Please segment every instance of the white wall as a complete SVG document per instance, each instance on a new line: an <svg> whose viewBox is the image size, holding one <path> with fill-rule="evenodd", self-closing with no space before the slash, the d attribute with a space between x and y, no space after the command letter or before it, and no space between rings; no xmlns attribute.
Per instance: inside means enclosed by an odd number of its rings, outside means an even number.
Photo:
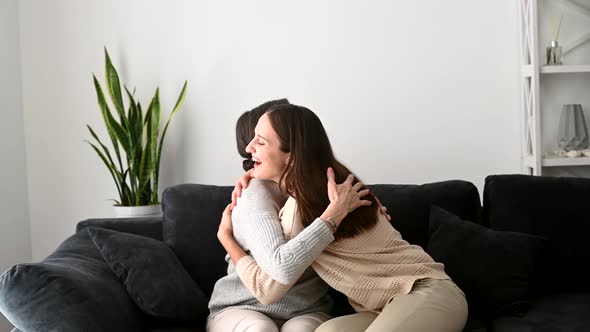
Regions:
<svg viewBox="0 0 590 332"><path fill-rule="evenodd" d="M109 198L115 198L116 191L109 174L84 140L90 137L84 125L90 124L104 135L90 74L104 75L102 47L107 46L124 82L135 87L145 106L158 84L164 109L169 112L185 79L189 81L188 99L169 130L162 163L161 187L186 182L228 185L242 172L234 141L234 123L240 113L268 99L286 97L315 111L324 122L338 156L368 183L420 183L450 179L466 179L482 188L486 174L520 172L519 58L516 2L511 0L495 1L363 1L204 1L88 1L66 0L56 1L20 0L19 22L21 31L24 109L30 200L33 259L42 259L73 231L76 223L83 218L112 216Z"/></svg>
<svg viewBox="0 0 590 332"><path fill-rule="evenodd" d="M31 253L27 199L26 167L25 158L24 129L21 100L21 85L19 39L17 17L17 0L0 0L0 45L2 45L0 53L0 111L2 115L0 123L0 154L2 158L0 165L0 209L1 213L0 224L0 274L14 264L31 261ZM9 331L11 326L0 312L0 331Z"/></svg>

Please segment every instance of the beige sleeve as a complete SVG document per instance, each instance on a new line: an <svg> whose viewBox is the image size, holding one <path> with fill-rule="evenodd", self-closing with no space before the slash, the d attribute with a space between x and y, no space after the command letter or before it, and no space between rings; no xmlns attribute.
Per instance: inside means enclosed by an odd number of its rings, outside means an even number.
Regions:
<svg viewBox="0 0 590 332"><path fill-rule="evenodd" d="M236 265L236 271L244 285L257 300L264 304L269 304L275 302L284 296L293 285L295 282L291 284L283 284L278 282L273 279L260 268L255 259L251 256L245 256L240 259Z"/></svg>

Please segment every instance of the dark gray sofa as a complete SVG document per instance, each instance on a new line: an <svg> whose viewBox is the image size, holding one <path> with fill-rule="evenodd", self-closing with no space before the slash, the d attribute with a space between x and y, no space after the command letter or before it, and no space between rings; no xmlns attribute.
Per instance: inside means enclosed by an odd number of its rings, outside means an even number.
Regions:
<svg viewBox="0 0 590 332"><path fill-rule="evenodd" d="M484 267L470 256L482 254L463 249L470 245L488 248L482 243L469 244L469 237L476 232L494 235L493 242L505 235L510 237L515 232L534 235L543 241L543 248L537 250L533 266L524 270L531 277L521 281L522 275L511 275L511 269L522 267L501 260L492 265L496 272L514 280L520 289L520 301L506 308L519 308L506 315L488 315L486 303L469 301L470 316L465 331L590 331L590 287L583 281L583 267L590 258L590 249L586 245L590 227L590 179L539 177L516 175L495 175L486 178L482 206L477 188L469 182L457 180L418 185L372 185L372 190L388 208L394 225L409 242L422 246L433 255L448 259L448 266L465 285L468 301L483 290L470 288L491 276L477 274L490 268L490 261ZM217 240L216 233L221 213L230 199L232 187L190 184L168 187L163 194L163 217L130 219L88 219L78 223L75 234L67 239L49 256L40 262L19 264L4 272L0 278L0 311L18 328L13 331L160 331L165 332L204 331L205 315L183 322L155 318L142 312L133 302L121 282L113 273L88 235L88 228L96 227L136 234L161 241L171 248L195 283L209 296L216 280L226 273L225 252ZM478 224L477 229L462 226L455 234L469 236L460 240L452 238L455 233L449 233L449 240L441 239L439 230L433 230L431 211L433 204L472 224ZM334 311L336 315L352 312L343 294L332 290L336 305Z"/></svg>

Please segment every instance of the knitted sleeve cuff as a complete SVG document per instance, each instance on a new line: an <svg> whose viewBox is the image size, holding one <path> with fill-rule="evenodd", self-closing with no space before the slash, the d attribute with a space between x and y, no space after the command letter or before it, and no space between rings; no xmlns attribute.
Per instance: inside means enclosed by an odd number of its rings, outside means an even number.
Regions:
<svg viewBox="0 0 590 332"><path fill-rule="evenodd" d="M245 275L248 271L247 267L251 264L256 262L255 261L253 257L249 255L246 255L239 259L236 265L235 264L236 271L241 278L246 277Z"/></svg>

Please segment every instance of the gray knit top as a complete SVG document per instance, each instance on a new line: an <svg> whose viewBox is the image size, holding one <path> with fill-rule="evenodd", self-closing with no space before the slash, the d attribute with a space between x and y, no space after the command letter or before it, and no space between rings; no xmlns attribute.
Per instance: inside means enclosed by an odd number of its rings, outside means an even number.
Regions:
<svg viewBox="0 0 590 332"><path fill-rule="evenodd" d="M286 320L302 314L314 312L330 312L333 302L327 293L329 288L313 269L309 267L326 246L332 242L334 238L328 226L318 218L289 242L285 242L278 214L286 199L275 182L253 179L243 192L232 212L233 233L236 241L272 278L281 283L288 284L294 283L285 296L270 304L261 304L243 284L230 257L226 255L228 266L227 274L216 282L209 304L210 318L225 309L236 308L258 311L276 320Z"/></svg>

